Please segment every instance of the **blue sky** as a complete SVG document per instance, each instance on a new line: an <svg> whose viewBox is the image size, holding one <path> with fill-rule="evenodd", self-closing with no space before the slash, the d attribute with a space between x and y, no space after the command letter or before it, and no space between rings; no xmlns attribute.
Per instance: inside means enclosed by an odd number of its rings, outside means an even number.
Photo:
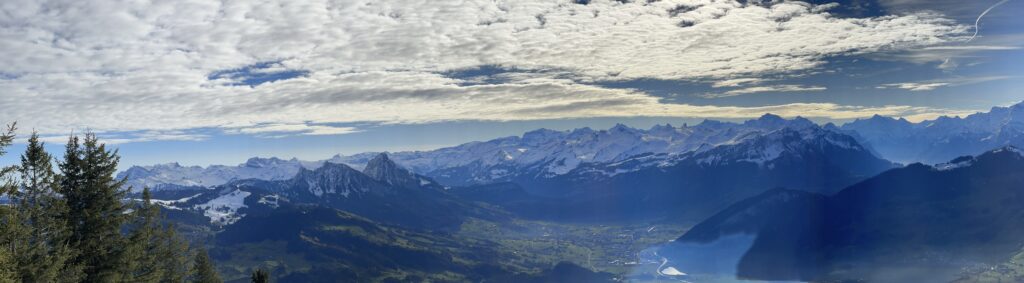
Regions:
<svg viewBox="0 0 1024 283"><path fill-rule="evenodd" d="M237 164L254 155L321 160L338 153L427 149L521 133L536 128L568 129L578 127L607 128L619 122L644 129L656 123L693 123L705 119L743 120L770 112L790 117L800 115L820 121L844 121L877 114L920 120L943 115L962 115L1024 100L1024 32L1018 11L1024 11L1024 1L934 1L912 0L792 1L722 1L700 0L625 1L594 0L582 5L576 1L269 1L260 5L244 1L192 1L123 3L112 1L12 1L0 5L0 121L19 121L22 137L34 129L42 134L56 153L69 132L94 131L121 150L124 166L178 161L184 164Z"/></svg>

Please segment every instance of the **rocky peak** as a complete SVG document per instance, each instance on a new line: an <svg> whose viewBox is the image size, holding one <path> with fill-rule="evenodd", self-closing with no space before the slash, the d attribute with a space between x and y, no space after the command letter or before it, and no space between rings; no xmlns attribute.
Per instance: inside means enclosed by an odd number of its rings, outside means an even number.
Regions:
<svg viewBox="0 0 1024 283"><path fill-rule="evenodd" d="M401 167L391 160L386 153L381 153L369 161L363 171L364 174L380 182L395 186L410 188L420 187L419 178L407 170Z"/></svg>

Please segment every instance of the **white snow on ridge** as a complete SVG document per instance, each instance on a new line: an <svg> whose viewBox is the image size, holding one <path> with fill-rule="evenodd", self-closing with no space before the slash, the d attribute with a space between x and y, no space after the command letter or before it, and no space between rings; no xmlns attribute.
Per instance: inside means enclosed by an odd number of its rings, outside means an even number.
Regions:
<svg viewBox="0 0 1024 283"><path fill-rule="evenodd" d="M297 174L300 168L314 169L320 167L324 162L310 162L293 159L287 160L275 158L251 158L244 163L235 166L213 165L207 167L195 166L183 166L177 163L160 164L149 166L134 166L125 171L118 174L118 178L128 178L127 185L133 187L133 190L140 190L144 187L157 188L161 185L196 186L209 187L224 184L230 181L242 179L281 180L292 178Z"/></svg>
<svg viewBox="0 0 1024 283"><path fill-rule="evenodd" d="M245 216L238 213L239 209L247 207L244 203L245 198L252 194L250 192L239 190L235 190L230 193L222 195L203 204L197 205L194 208L202 210L205 216L209 217L212 223L222 225L230 225Z"/></svg>
<svg viewBox="0 0 1024 283"><path fill-rule="evenodd" d="M168 209L181 210L181 208L174 206L177 204L184 203L202 194L200 193L192 196L179 199L175 200L165 200L151 199L152 204L156 204ZM136 201L145 201L140 199L136 199Z"/></svg>
<svg viewBox="0 0 1024 283"><path fill-rule="evenodd" d="M740 143L748 139L784 128L802 129L817 127L813 122L802 118L787 120L775 115L767 114L760 118L742 123L735 123L707 120L697 125L657 125L647 130L634 128L619 124L607 130L596 130L585 128L563 131L541 129L528 132L521 135L467 143L456 146L426 151L411 151L388 153L391 159L411 172L442 179L446 182L485 183L529 175L551 177L569 173L583 165L619 162L646 153L671 155L706 150L720 145ZM129 184L136 185L175 184L179 185L216 186L238 179L284 180L293 177L300 168L314 169L326 162L346 164L354 168L361 168L378 153L368 152L347 156L337 155L328 160L312 162L271 158L256 158L237 166L186 167L175 164L135 167L121 174L129 176ZM756 156L751 159L771 159L771 156ZM329 193L313 191L317 194Z"/></svg>
<svg viewBox="0 0 1024 283"><path fill-rule="evenodd" d="M725 144L735 144L756 136L783 128L803 129L816 126L813 122L802 118L787 120L774 115L766 115L761 118L741 123L706 121L698 125L677 127L669 125L657 125L648 130L638 129L619 124L607 130L596 130L585 128L563 131L543 129L528 132L520 136L513 136L482 142L473 142L451 147L428 151L395 152L389 154L392 160L414 172L430 176L436 172L441 177L447 177L443 170L455 168L469 168L474 175L465 177L467 181L478 182L494 181L515 176L502 171L510 169L516 174L532 174L549 177L568 173L586 163L607 163L623 161L643 153L666 154L677 154ZM377 153L363 153L349 156L337 156L330 161L358 166Z"/></svg>

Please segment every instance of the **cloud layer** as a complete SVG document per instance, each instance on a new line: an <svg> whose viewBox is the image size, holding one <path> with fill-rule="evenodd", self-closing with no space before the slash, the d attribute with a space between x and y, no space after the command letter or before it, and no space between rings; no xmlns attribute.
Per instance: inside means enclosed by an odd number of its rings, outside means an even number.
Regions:
<svg viewBox="0 0 1024 283"><path fill-rule="evenodd" d="M571 1L526 0L420 1L36 1L12 0L0 4L0 120L17 120L46 134L62 134L85 127L99 132L132 131L164 132L198 128L219 128L230 133L344 134L358 129L325 125L351 122L418 123L454 120L514 120L619 116L752 117L768 112L790 115L849 118L878 114L906 116L947 114L952 112L907 106L859 107L820 103L753 107L701 106L667 103L640 90L603 88L591 82L650 79L716 82L721 86L746 86L760 81L757 76L793 74L818 68L828 57L931 46L963 38L968 29L934 14L909 14L871 18L839 18L827 12L833 5L818 6L797 2L758 5L708 0L622 1L596 0L584 5ZM445 76L445 72L483 67L494 66L525 71L495 83L475 83L469 79ZM766 91L817 90L802 86L755 86L732 94Z"/></svg>

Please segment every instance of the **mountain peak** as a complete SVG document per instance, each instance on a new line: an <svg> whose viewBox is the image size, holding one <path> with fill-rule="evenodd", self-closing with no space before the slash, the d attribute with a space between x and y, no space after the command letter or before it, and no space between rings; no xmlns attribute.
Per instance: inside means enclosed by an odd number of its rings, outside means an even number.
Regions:
<svg viewBox="0 0 1024 283"><path fill-rule="evenodd" d="M248 167L259 168L287 162L287 161L280 159L276 157L264 158L258 157L254 157L247 160L244 165ZM296 160L293 162L297 162L297 158Z"/></svg>
<svg viewBox="0 0 1024 283"><path fill-rule="evenodd" d="M386 152L382 152L375 156L371 161L372 163L374 160L378 160L380 162L389 162L393 163Z"/></svg>
<svg viewBox="0 0 1024 283"><path fill-rule="evenodd" d="M784 127L788 126L791 122L795 125L803 126L803 121L798 121L798 119L791 120L787 120L780 116L770 113L766 113L757 119L745 121L743 125L760 128L775 129ZM801 118L800 119L810 122L811 121Z"/></svg>
<svg viewBox="0 0 1024 283"><path fill-rule="evenodd" d="M676 129L670 124L663 124L665 125L659 124L655 124L657 125L652 126L649 131L654 132L668 131L672 131Z"/></svg>
<svg viewBox="0 0 1024 283"><path fill-rule="evenodd" d="M756 120L767 121L780 121L785 119L781 117L781 116L770 113L765 113L760 117Z"/></svg>
<svg viewBox="0 0 1024 283"><path fill-rule="evenodd" d="M378 181L391 185L410 188L420 187L420 183L418 178L407 170L402 168L389 158L386 153L380 153L368 162L362 173Z"/></svg>

